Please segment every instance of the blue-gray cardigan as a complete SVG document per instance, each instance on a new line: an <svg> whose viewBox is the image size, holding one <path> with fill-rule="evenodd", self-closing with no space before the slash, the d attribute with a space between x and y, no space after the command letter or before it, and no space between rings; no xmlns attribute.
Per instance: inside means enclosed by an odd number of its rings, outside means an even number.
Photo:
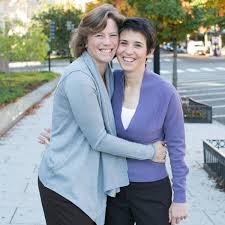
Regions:
<svg viewBox="0 0 225 225"><path fill-rule="evenodd" d="M153 158L155 152L152 145L144 145L126 141L116 137L116 132L110 98L113 92L113 78L109 66L106 73L107 86L108 92L92 58L86 51L78 59L68 66L57 87L54 95L52 125L52 133L51 142L44 154L39 169L39 177L41 181L45 186L66 198L72 202L82 210L98 225L104 224L107 195L114 196L119 191L119 187L125 186L129 183L128 179L126 157L143 160Z"/></svg>

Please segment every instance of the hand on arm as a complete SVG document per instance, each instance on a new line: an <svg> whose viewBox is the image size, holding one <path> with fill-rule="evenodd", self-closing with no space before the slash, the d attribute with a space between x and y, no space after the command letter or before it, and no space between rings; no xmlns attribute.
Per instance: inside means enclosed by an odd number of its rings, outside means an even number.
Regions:
<svg viewBox="0 0 225 225"><path fill-rule="evenodd" d="M153 145L155 149L155 154L153 159L152 160L152 161L160 163L165 163L167 153L167 149L163 141L158 141L154 143L153 144ZM49 128L45 128L40 134L38 138L38 142L41 144L48 145L50 142L51 133L51 129Z"/></svg>
<svg viewBox="0 0 225 225"><path fill-rule="evenodd" d="M49 128L45 128L40 134L38 137L38 143L46 145L48 145L50 142L51 133L51 129Z"/></svg>
<svg viewBox="0 0 225 225"><path fill-rule="evenodd" d="M153 159L158 160L158 158L162 161L161 156L161 152L155 154L155 148L151 145L145 145L128 141L109 134L106 130L100 106L98 100L98 95L95 84L91 78L79 71L75 75L75 73L68 76L64 82L64 88L66 96L68 100L75 119L77 123L93 150L102 152L122 157L132 158L141 160L148 159Z"/></svg>

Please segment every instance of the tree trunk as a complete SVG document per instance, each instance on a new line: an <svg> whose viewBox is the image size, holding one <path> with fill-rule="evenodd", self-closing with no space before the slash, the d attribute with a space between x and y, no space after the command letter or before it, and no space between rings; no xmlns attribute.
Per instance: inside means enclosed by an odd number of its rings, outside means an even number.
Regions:
<svg viewBox="0 0 225 225"><path fill-rule="evenodd" d="M177 78L178 80L177 75L177 41L175 37L173 40L173 77L172 81L173 79L173 84L176 89L177 89Z"/></svg>
<svg viewBox="0 0 225 225"><path fill-rule="evenodd" d="M1 57L0 58L0 72L9 73L9 61L8 60Z"/></svg>
<svg viewBox="0 0 225 225"><path fill-rule="evenodd" d="M154 52L154 56L153 60L154 64L153 62L154 66L153 64L154 72L159 75L160 75L160 49L159 44L157 44Z"/></svg>

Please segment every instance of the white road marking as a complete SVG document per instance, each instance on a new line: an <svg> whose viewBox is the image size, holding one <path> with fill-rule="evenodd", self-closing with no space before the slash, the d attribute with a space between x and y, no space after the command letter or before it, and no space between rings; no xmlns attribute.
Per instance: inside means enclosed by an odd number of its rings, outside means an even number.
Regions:
<svg viewBox="0 0 225 225"><path fill-rule="evenodd" d="M225 102L225 97L221 98L217 98L205 99L201 99L197 101L200 101L204 102L217 101L224 100Z"/></svg>
<svg viewBox="0 0 225 225"><path fill-rule="evenodd" d="M221 115L213 115L213 118L225 118L225 114Z"/></svg>
<svg viewBox="0 0 225 225"><path fill-rule="evenodd" d="M213 69L205 67L201 67L200 69L204 71L212 72L216 70L214 69Z"/></svg>
<svg viewBox="0 0 225 225"><path fill-rule="evenodd" d="M225 108L225 105L220 105L216 106L212 106L213 109L216 108L214 109L219 108Z"/></svg>
<svg viewBox="0 0 225 225"><path fill-rule="evenodd" d="M194 94L186 94L184 95L188 97L195 96L205 96L220 95L224 95L225 97L225 92L224 91L222 92L218 92L208 93Z"/></svg>

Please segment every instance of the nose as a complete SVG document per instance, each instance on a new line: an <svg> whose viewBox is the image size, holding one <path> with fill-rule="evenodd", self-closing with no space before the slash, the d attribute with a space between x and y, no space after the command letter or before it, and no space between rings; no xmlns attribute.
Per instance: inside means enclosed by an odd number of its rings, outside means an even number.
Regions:
<svg viewBox="0 0 225 225"><path fill-rule="evenodd" d="M111 38L109 37L111 36L106 35L103 40L103 44L106 45L110 45L112 42Z"/></svg>
<svg viewBox="0 0 225 225"><path fill-rule="evenodd" d="M125 53L129 55L133 54L133 50L132 46L130 46L128 45L125 49Z"/></svg>

